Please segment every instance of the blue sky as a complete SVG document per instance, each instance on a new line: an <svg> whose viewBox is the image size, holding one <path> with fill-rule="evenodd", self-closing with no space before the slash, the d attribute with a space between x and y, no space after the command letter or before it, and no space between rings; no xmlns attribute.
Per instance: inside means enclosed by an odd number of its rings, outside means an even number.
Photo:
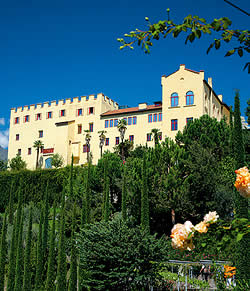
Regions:
<svg viewBox="0 0 250 291"><path fill-rule="evenodd" d="M119 50L119 43L115 40L131 30L145 27L145 16L149 17L152 22L167 18L166 9L171 8L171 17L176 22L181 22L183 18L189 14L198 15L209 20L226 16L233 20L233 28L248 29L250 18L221 0L202 1L198 0L161 1L133 0L113 1L51 0L29 0L9 0L0 2L0 83L1 87L0 126L0 145L7 147L10 108L52 100L99 93L102 92L122 105L134 106L143 101L150 103L161 99L161 75L169 74L178 69L179 65L183 63L188 68L195 70L205 70L205 78L213 77L213 86L217 94L223 94L223 100L229 105L233 105L234 89L240 89L242 116L245 110L246 102L250 97L249 82L250 75L243 71L244 64L250 60L245 56L241 58L235 56L224 58L225 53L229 46L223 45L221 49L217 51L212 50L207 56L206 51L211 38L207 37L188 45L183 44L185 37L171 38L155 42L150 55L146 55L139 47L133 50ZM233 1L238 5L249 12L250 8L248 0Z"/></svg>

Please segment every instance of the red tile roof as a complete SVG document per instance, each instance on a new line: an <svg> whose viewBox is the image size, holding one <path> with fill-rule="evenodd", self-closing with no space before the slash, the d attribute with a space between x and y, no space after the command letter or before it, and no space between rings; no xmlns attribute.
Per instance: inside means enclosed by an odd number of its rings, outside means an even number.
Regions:
<svg viewBox="0 0 250 291"><path fill-rule="evenodd" d="M139 109L139 107L134 107L122 109L115 110L104 112L106 113L101 114L101 116L103 116L116 115L129 113L138 112L144 111L153 110L161 109L162 107L162 105L147 105L147 108L143 109Z"/></svg>

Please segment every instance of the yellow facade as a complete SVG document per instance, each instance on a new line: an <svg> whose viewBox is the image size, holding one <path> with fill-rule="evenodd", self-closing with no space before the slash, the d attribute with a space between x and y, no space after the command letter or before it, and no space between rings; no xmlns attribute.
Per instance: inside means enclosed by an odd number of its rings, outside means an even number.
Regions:
<svg viewBox="0 0 250 291"><path fill-rule="evenodd" d="M124 137L133 141L135 146L148 144L153 147L153 141L149 134L153 128L159 129L162 134L162 138L169 137L173 139L178 131L183 129L188 121L206 114L219 120L225 115L229 120L229 108L222 100L222 95L217 95L212 88L212 79L204 80L204 71L197 72L185 68L185 65L180 65L180 69L168 76L162 76L161 82L162 86L162 100L151 105L144 103L132 108L119 109L118 104L102 94L93 95L70 99L48 102L41 104L20 107L11 109L8 158L12 159L18 152L26 162L29 169L34 169L36 164L36 151L33 147L34 141L41 140L44 145L44 149L40 156L39 162L42 168L48 167L51 156L56 153L63 155L64 165L69 164L73 153L75 165L85 164L87 160L86 143L85 139L86 135L85 130L91 130L90 152L95 164L100 157L100 147L99 132L105 130L106 140L103 147L103 151L107 150L112 151L115 145L120 142L118 130L116 126L119 119L127 119L127 129Z"/></svg>

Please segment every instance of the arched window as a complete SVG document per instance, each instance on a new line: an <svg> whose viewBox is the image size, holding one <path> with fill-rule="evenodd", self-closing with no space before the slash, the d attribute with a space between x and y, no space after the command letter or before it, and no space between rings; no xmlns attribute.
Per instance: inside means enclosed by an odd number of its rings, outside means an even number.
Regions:
<svg viewBox="0 0 250 291"><path fill-rule="evenodd" d="M186 105L193 105L194 103L194 95L192 91L188 91L186 94Z"/></svg>
<svg viewBox="0 0 250 291"><path fill-rule="evenodd" d="M173 93L172 95L171 93L171 107L175 107L179 105L179 98L177 93Z"/></svg>
<svg viewBox="0 0 250 291"><path fill-rule="evenodd" d="M52 163L52 158L47 158L45 161L45 168L52 168L51 161Z"/></svg>

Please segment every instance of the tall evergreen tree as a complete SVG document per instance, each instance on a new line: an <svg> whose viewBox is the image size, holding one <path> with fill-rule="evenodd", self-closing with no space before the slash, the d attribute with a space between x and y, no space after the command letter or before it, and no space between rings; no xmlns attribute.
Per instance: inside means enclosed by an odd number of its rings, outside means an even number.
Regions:
<svg viewBox="0 0 250 291"><path fill-rule="evenodd" d="M35 290L40 290L42 286L43 282L42 278L43 270L43 252L42 233L44 219L43 214L44 213L42 208L40 215L39 227L39 231L37 243L36 263L36 267L35 284Z"/></svg>
<svg viewBox="0 0 250 291"><path fill-rule="evenodd" d="M15 237L17 217L13 226L11 241L11 245L9 261L8 268L8 276L7 287L7 291L12 291L14 290L15 282L15 274L16 258L15 253L16 255L16 248L15 241L16 243Z"/></svg>
<svg viewBox="0 0 250 291"><path fill-rule="evenodd" d="M241 120L240 105L239 92L236 92L235 98L234 113L234 130L233 134L234 140L234 146L233 146L236 163L236 168L244 167L245 163L245 150L243 140L243 136ZM237 274L237 280L241 281L241 282L249 280L250 264L249 249L250 235L248 234L241 239L236 245L236 254L235 254ZM248 218L248 201L243 197L235 190L234 194L234 200L236 215L236 217L241 218Z"/></svg>
<svg viewBox="0 0 250 291"><path fill-rule="evenodd" d="M14 192L13 187L14 189L13 184L13 183L11 184L10 193L9 199L8 212L9 212L8 221L11 224L13 224L14 208L14 204L13 197L14 195L13 190Z"/></svg>
<svg viewBox="0 0 250 291"><path fill-rule="evenodd" d="M24 270L23 289L24 291L28 291L32 290L31 285L31 251L32 233L32 208L30 207L29 213L29 217L28 230L26 236L25 248L24 265Z"/></svg>
<svg viewBox="0 0 250 291"><path fill-rule="evenodd" d="M43 212L43 219L42 236L42 245L43 261L43 265L47 260L47 251L48 237L49 225L48 221L49 211L48 192L48 183L47 185L45 194L45 198Z"/></svg>
<svg viewBox="0 0 250 291"><path fill-rule="evenodd" d="M105 192L105 198L104 215L104 221L108 221L110 216L110 186L109 177L106 177L106 181L105 186L106 187Z"/></svg>
<svg viewBox="0 0 250 291"><path fill-rule="evenodd" d="M232 154L233 152L233 148L234 140L233 142L234 138L233 139L234 130L233 115L232 105L231 107L230 105L230 118L229 122L230 128L230 141L229 139L230 145L230 150Z"/></svg>
<svg viewBox="0 0 250 291"><path fill-rule="evenodd" d="M76 291L77 289L77 253L75 237L76 225L76 206L74 203L73 214L72 225L71 244L71 249L70 266L70 270L69 287L68 291Z"/></svg>
<svg viewBox="0 0 250 291"><path fill-rule="evenodd" d="M127 218L127 204L126 206L127 200L127 193L126 176L126 170L125 165L124 165L122 181L122 214L123 220L126 220Z"/></svg>
<svg viewBox="0 0 250 291"><path fill-rule="evenodd" d="M85 181L84 191L82 199L82 208L81 223L81 227L82 229L85 225L90 223L90 202L90 176L91 164L89 161L88 166L87 172L85 175L84 183Z"/></svg>
<svg viewBox="0 0 250 291"><path fill-rule="evenodd" d="M19 188L18 195L18 204L17 209L16 220L15 237L15 244L17 247L18 243L18 240L20 225L22 213L22 205L23 201L22 192L21 188ZM16 253L16 250L15 251Z"/></svg>
<svg viewBox="0 0 250 291"><path fill-rule="evenodd" d="M55 287L54 283L56 278L55 267L55 226L56 210L56 206L54 203L53 212L53 218L52 229L50 235L49 254L48 261L47 278L46 283L46 287L45 289L49 291L53 291L55 288Z"/></svg>
<svg viewBox="0 0 250 291"><path fill-rule="evenodd" d="M7 245L6 239L7 229L7 211L5 211L3 224L2 227L1 237L0 246L0 291L2 291L4 290L5 276L5 267L7 255L8 250Z"/></svg>
<svg viewBox="0 0 250 291"><path fill-rule="evenodd" d="M66 278L67 273L66 266L66 262L65 243L65 197L63 193L62 201L62 205L60 217L60 232L59 241L58 254L57 273L57 280L56 291L63 291L67 289Z"/></svg>
<svg viewBox="0 0 250 291"><path fill-rule="evenodd" d="M106 158L104 158L104 165L103 180L103 192L102 207L102 219L104 219L105 213L105 207L106 195L106 191L107 175L108 175L107 172L107 166L108 168L107 162L108 162Z"/></svg>
<svg viewBox="0 0 250 291"><path fill-rule="evenodd" d="M17 291L22 290L23 274L23 225L24 215L22 210L22 212L21 219L19 227L18 236L17 252L16 259L15 281L15 284L14 291Z"/></svg>
<svg viewBox="0 0 250 291"><path fill-rule="evenodd" d="M144 156L143 160L142 171L142 175L141 194L141 226L143 230L148 231L150 230L149 217L149 205L148 192L147 181L146 162L146 157Z"/></svg>
<svg viewBox="0 0 250 291"><path fill-rule="evenodd" d="M69 181L69 196L71 200L73 196L73 158L74 160L73 155L72 153L71 162L70 172Z"/></svg>
<svg viewBox="0 0 250 291"><path fill-rule="evenodd" d="M247 104L248 105L246 109L246 112L248 125L250 125L250 99L248 99Z"/></svg>

